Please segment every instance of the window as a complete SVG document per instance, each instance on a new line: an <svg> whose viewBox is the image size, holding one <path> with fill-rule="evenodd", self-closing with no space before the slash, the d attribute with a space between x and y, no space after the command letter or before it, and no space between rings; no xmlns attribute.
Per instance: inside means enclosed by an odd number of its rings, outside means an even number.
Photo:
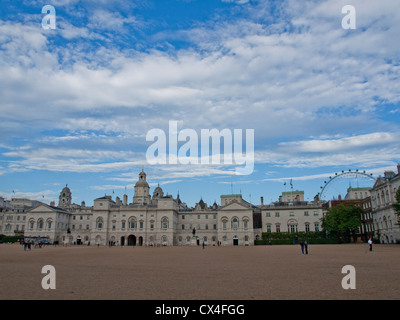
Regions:
<svg viewBox="0 0 400 320"><path fill-rule="evenodd" d="M304 216L309 216L309 212L308 211L304 211Z"/></svg>
<svg viewBox="0 0 400 320"><path fill-rule="evenodd" d="M98 218L96 223L97 229L102 229L103 227L103 222L102 218Z"/></svg>
<svg viewBox="0 0 400 320"><path fill-rule="evenodd" d="M217 229L217 225L215 224L213 224L213 229L216 230Z"/></svg>
<svg viewBox="0 0 400 320"><path fill-rule="evenodd" d="M237 218L233 218L232 221L232 229L238 229L239 225L239 220Z"/></svg>
<svg viewBox="0 0 400 320"><path fill-rule="evenodd" d="M276 232L281 232L280 225L281 224L277 224L276 227Z"/></svg>
<svg viewBox="0 0 400 320"><path fill-rule="evenodd" d="M294 212L290 212L290 216L294 216Z"/></svg>
<svg viewBox="0 0 400 320"><path fill-rule="evenodd" d="M280 216L279 212L275 212L275 217L279 217Z"/></svg>
<svg viewBox="0 0 400 320"><path fill-rule="evenodd" d="M319 230L319 225L317 222L315 225L315 231L318 232Z"/></svg>
<svg viewBox="0 0 400 320"><path fill-rule="evenodd" d="M139 228L142 229L143 229L144 224L143 221L140 221L139 224Z"/></svg>
<svg viewBox="0 0 400 320"><path fill-rule="evenodd" d="M270 212L266 212L266 217L270 217Z"/></svg>
<svg viewBox="0 0 400 320"><path fill-rule="evenodd" d="M185 219L185 215L182 214L181 217L183 221Z"/></svg>
<svg viewBox="0 0 400 320"><path fill-rule="evenodd" d="M318 216L318 211L314 211L314 216Z"/></svg>
<svg viewBox="0 0 400 320"><path fill-rule="evenodd" d="M310 225L309 224L305 224L305 231L308 232L310 231Z"/></svg>
<svg viewBox="0 0 400 320"><path fill-rule="evenodd" d="M129 228L131 229L135 229L136 227L136 220L134 218L131 218L130 222L129 220Z"/></svg>
<svg viewBox="0 0 400 320"><path fill-rule="evenodd" d="M185 229L185 225L183 223L182 225L182 230L184 230Z"/></svg>
<svg viewBox="0 0 400 320"><path fill-rule="evenodd" d="M244 220L244 229L248 229L248 220Z"/></svg>
<svg viewBox="0 0 400 320"><path fill-rule="evenodd" d="M208 224L206 224L205 227L206 230L208 230Z"/></svg>
<svg viewBox="0 0 400 320"><path fill-rule="evenodd" d="M37 228L40 230L43 229L43 220L40 219L38 222Z"/></svg>
<svg viewBox="0 0 400 320"><path fill-rule="evenodd" d="M165 216L163 219L162 217L161 224L161 228L164 229L168 229L168 220Z"/></svg>
<svg viewBox="0 0 400 320"><path fill-rule="evenodd" d="M123 221L121 223L121 229L123 229L124 231L125 227L126 223L127 222Z"/></svg>
<svg viewBox="0 0 400 320"><path fill-rule="evenodd" d="M198 220L200 220L200 215L197 216Z"/></svg>
<svg viewBox="0 0 400 320"><path fill-rule="evenodd" d="M269 223L267 226L267 232L270 233L271 233L271 226Z"/></svg>

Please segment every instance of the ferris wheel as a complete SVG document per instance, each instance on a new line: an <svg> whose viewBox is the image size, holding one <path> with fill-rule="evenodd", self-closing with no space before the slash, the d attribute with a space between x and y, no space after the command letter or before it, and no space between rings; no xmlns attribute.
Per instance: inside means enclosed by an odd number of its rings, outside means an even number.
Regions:
<svg viewBox="0 0 400 320"><path fill-rule="evenodd" d="M326 200L330 198L334 198L338 195L346 191L348 187L354 187L358 188L363 187L372 187L376 179L372 174L368 173L364 170L360 172L357 168L354 172L350 168L348 171L344 171L344 170L329 177L329 179L325 180L323 186L319 186L321 190L318 195L320 200Z"/></svg>

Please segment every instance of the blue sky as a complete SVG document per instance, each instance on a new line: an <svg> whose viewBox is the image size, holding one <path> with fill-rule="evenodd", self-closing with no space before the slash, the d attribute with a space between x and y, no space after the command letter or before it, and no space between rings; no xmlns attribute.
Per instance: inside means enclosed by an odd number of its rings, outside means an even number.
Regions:
<svg viewBox="0 0 400 320"><path fill-rule="evenodd" d="M277 200L282 191L290 191L289 182L292 178L293 189L305 190L305 199L312 200L328 177L343 170L365 170L375 176L382 175L385 170L395 170L400 160L400 45L400 3L396 0L350 1L356 10L356 29L343 30L341 9L348 1L155 0L149 1L61 0L60 1L2 1L0 7L0 197L24 197L57 202L59 193L66 183L72 189L73 202L91 205L94 199L105 194L122 197L126 189L131 202L139 171L144 167L152 192L159 183L165 193L175 195L179 192L182 200L193 206L201 198L209 204L219 200L220 194L241 193L246 200L259 204L261 195L268 202ZM145 156L151 142L145 140L149 131L158 127L168 133L168 123L175 120L179 122L178 130L192 129L199 133L203 129L254 129L254 171L249 175L236 175L234 165L150 165ZM49 4L56 8L56 29L43 30L41 8ZM347 185L358 186L371 185L371 180L359 178L332 186L328 198L346 192Z"/></svg>

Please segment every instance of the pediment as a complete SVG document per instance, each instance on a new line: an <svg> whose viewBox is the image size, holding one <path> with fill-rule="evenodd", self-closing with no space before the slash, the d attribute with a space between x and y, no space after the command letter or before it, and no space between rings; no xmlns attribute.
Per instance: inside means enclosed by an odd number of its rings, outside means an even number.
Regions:
<svg viewBox="0 0 400 320"><path fill-rule="evenodd" d="M49 206L45 204L41 204L37 206L28 211L30 213L57 213L55 212L69 213L61 208Z"/></svg>
<svg viewBox="0 0 400 320"><path fill-rule="evenodd" d="M232 202L227 205L220 208L221 211L236 210L251 210L252 208L241 203L237 202Z"/></svg>

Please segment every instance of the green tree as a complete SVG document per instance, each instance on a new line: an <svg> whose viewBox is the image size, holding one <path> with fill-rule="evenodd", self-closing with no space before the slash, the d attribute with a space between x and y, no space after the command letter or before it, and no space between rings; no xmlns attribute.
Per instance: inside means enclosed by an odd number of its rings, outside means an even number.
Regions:
<svg viewBox="0 0 400 320"><path fill-rule="evenodd" d="M356 232L361 225L361 215L362 211L360 207L352 205L345 206L344 203L334 207L329 208L326 214L322 219L322 226L324 230L329 232L331 236L335 236L345 242L350 242L352 236L355 242L357 239Z"/></svg>

